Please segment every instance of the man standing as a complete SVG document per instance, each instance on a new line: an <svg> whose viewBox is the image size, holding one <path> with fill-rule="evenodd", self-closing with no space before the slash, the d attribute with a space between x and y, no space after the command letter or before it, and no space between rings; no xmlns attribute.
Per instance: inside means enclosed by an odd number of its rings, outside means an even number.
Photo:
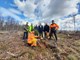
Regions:
<svg viewBox="0 0 80 60"><path fill-rule="evenodd" d="M29 28L28 21L24 27L24 32L23 39L28 39L28 36Z"/></svg>
<svg viewBox="0 0 80 60"><path fill-rule="evenodd" d="M52 20L52 24L50 26L50 40L54 33L54 35L56 40L55 40L57 43L57 36L56 32L59 28L59 26L53 21L55 20Z"/></svg>
<svg viewBox="0 0 80 60"><path fill-rule="evenodd" d="M43 38L43 25L42 27L41 22L38 27L39 36L42 38Z"/></svg>
<svg viewBox="0 0 80 60"><path fill-rule="evenodd" d="M35 30L34 29L34 27L32 23L31 24L31 31Z"/></svg>
<svg viewBox="0 0 80 60"><path fill-rule="evenodd" d="M34 28L35 34L36 35L38 36L38 28L37 24Z"/></svg>
<svg viewBox="0 0 80 60"><path fill-rule="evenodd" d="M45 38L48 38L49 36L49 25L46 23L44 27L44 32Z"/></svg>

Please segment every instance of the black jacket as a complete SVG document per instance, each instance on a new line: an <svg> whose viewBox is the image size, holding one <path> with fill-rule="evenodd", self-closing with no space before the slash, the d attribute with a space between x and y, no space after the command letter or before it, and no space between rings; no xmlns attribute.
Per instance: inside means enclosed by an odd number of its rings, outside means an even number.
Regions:
<svg viewBox="0 0 80 60"><path fill-rule="evenodd" d="M49 27L50 26L46 25L44 27L44 33L45 31L49 32Z"/></svg>
<svg viewBox="0 0 80 60"><path fill-rule="evenodd" d="M41 33L43 32L43 27L44 26L40 25L38 27L38 32Z"/></svg>

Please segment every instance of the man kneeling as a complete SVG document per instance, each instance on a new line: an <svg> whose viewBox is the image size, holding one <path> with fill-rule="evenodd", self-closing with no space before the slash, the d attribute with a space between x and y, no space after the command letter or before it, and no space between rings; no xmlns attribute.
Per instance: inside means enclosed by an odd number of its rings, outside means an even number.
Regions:
<svg viewBox="0 0 80 60"><path fill-rule="evenodd" d="M37 46L37 36L35 36L34 31L32 31L28 34L28 38L27 43L31 46Z"/></svg>

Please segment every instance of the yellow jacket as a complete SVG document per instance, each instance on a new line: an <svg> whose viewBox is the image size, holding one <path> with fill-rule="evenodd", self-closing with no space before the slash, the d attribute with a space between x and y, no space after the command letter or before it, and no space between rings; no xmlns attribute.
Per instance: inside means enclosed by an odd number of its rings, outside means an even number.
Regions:
<svg viewBox="0 0 80 60"><path fill-rule="evenodd" d="M27 43L30 44L32 45L30 46L37 46L37 41L36 37L33 32L31 32L28 34L28 38Z"/></svg>

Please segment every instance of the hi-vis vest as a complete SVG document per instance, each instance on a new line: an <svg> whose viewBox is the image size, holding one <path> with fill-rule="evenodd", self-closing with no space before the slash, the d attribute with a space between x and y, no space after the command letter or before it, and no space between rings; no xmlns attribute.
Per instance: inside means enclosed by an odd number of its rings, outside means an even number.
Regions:
<svg viewBox="0 0 80 60"><path fill-rule="evenodd" d="M58 25L54 23L55 24L51 24L50 27L51 30L53 28L58 30L59 28L59 26Z"/></svg>

